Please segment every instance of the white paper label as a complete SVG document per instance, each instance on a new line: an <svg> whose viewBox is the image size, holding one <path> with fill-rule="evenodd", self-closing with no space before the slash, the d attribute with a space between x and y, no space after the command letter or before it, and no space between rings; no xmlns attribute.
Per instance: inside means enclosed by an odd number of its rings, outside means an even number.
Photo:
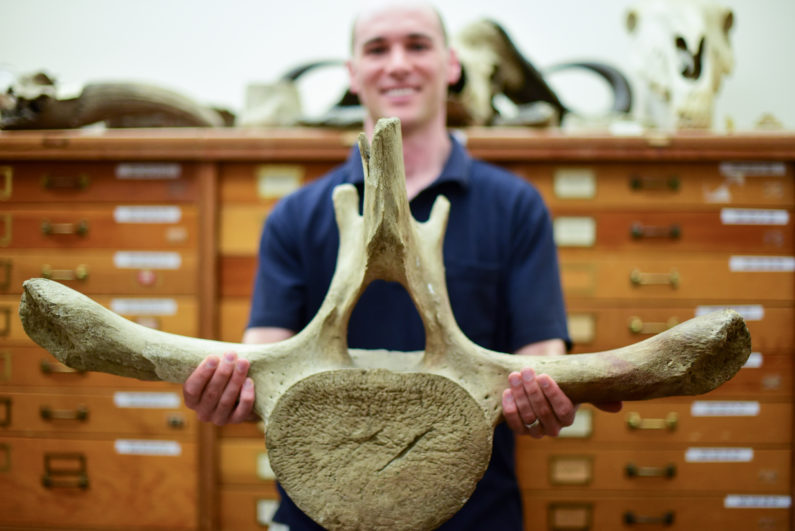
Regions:
<svg viewBox="0 0 795 531"><path fill-rule="evenodd" d="M177 456L181 455L182 450L180 442L174 441L151 440L117 439L114 444L115 449L118 454L125 455L143 455L166 456Z"/></svg>
<svg viewBox="0 0 795 531"><path fill-rule="evenodd" d="M271 480L275 479L275 474L271 467L269 460L268 453L266 452L262 452L257 455L257 474L258 478L267 480Z"/></svg>
<svg viewBox="0 0 795 531"><path fill-rule="evenodd" d="M723 208L721 211L721 222L725 225L787 225L789 222L789 212L785 210L775 209L751 209Z"/></svg>
<svg viewBox="0 0 795 531"><path fill-rule="evenodd" d="M176 223L180 221L182 217L182 208L175 206L117 206L114 210L114 220L118 223L138 223L142 224L149 223Z"/></svg>
<svg viewBox="0 0 795 531"><path fill-rule="evenodd" d="M115 253L113 259L115 267L119 269L157 269L176 270L180 268L182 264L181 255L176 252L154 252L132 251L120 251Z"/></svg>
<svg viewBox="0 0 795 531"><path fill-rule="evenodd" d="M729 270L732 272L791 272L795 271L795 257L787 256L731 256L729 260Z"/></svg>
<svg viewBox="0 0 795 531"><path fill-rule="evenodd" d="M749 368L747 369L756 368L761 368L763 364L763 357L761 353L757 352L752 352L746 362L743 366L743 368Z"/></svg>
<svg viewBox="0 0 795 531"><path fill-rule="evenodd" d="M116 392L114 395L114 404L119 408L165 409L172 409L179 408L181 404L180 396L176 393L168 392Z"/></svg>
<svg viewBox="0 0 795 531"><path fill-rule="evenodd" d="M557 246L587 247L595 246L596 238L596 223L593 217L567 217L556 217L553 222L554 239Z"/></svg>
<svg viewBox="0 0 795 531"><path fill-rule="evenodd" d="M752 448L723 448L718 447L714 448L687 448L685 455L685 461L688 462L714 463L719 462L751 462L754 457L754 452Z"/></svg>
<svg viewBox="0 0 795 531"><path fill-rule="evenodd" d="M177 312L177 302L173 299L164 298L160 299L112 299L110 306L111 310L122 315L131 315L135 316L140 315L152 316L153 315L175 315Z"/></svg>
<svg viewBox="0 0 795 531"><path fill-rule="evenodd" d="M727 309L731 309L737 312L747 321L761 321L764 317L764 307L760 305L741 305L729 306L705 305L696 307L695 316L699 316L716 311Z"/></svg>
<svg viewBox="0 0 795 531"><path fill-rule="evenodd" d="M303 167L292 165L263 165L257 168L257 188L258 196L262 198L277 198L282 197L296 190L301 186L304 173Z"/></svg>
<svg viewBox="0 0 795 531"><path fill-rule="evenodd" d="M745 177L764 176L786 176L786 165L782 162L724 162L719 165L719 170L722 175L729 177L734 177L741 176Z"/></svg>
<svg viewBox="0 0 795 531"><path fill-rule="evenodd" d="M554 172L553 183L554 193L556 197L564 199L590 199L595 197L596 193L596 176L593 170L589 168L559 168Z"/></svg>
<svg viewBox="0 0 795 531"><path fill-rule="evenodd" d="M181 165L178 163L121 163L116 166L116 179L176 179L180 177L181 173Z"/></svg>
<svg viewBox="0 0 795 531"><path fill-rule="evenodd" d="M736 416L740 417L751 416L758 416L760 412L760 403L756 401L694 401L691 406L691 415L694 417L717 417Z"/></svg>
<svg viewBox="0 0 795 531"><path fill-rule="evenodd" d="M256 512L257 522L261 525L265 525L269 526L269 529L275 529L272 525L272 519L278 507L279 503L277 500L263 499L258 499L256 505Z"/></svg>
<svg viewBox="0 0 795 531"><path fill-rule="evenodd" d="M758 508L787 509L791 507L791 497L782 495L727 495L724 500L724 508Z"/></svg>
<svg viewBox="0 0 795 531"><path fill-rule="evenodd" d="M558 436L562 438L586 438L591 436L593 431L593 414L591 410L587 409L579 409L575 416L574 422L570 425L561 429Z"/></svg>

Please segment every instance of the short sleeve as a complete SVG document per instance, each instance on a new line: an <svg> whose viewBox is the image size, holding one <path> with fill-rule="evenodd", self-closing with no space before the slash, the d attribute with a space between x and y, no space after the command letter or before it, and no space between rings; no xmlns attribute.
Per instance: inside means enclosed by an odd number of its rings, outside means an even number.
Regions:
<svg viewBox="0 0 795 531"><path fill-rule="evenodd" d="M300 240L295 233L298 223L290 223L289 204L283 201L277 204L266 221L261 237L258 256L258 261L254 283L248 327L278 327L298 331L302 328L302 320L305 313L306 285L304 278L299 245Z"/></svg>
<svg viewBox="0 0 795 531"><path fill-rule="evenodd" d="M546 206L538 193L532 187L527 194L523 194L514 204L511 229L513 240L507 275L509 334L509 343L513 352L532 342L558 338L563 339L570 349L571 343L568 335L565 304L561 287L557 250L555 245L551 218Z"/></svg>

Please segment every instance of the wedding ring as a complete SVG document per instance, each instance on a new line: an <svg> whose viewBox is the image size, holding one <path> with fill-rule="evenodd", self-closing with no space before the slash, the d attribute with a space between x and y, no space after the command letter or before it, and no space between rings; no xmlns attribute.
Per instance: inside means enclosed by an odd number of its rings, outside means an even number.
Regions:
<svg viewBox="0 0 795 531"><path fill-rule="evenodd" d="M539 419L535 419L532 423L526 424L524 425L526 429L530 430L531 429L539 424Z"/></svg>

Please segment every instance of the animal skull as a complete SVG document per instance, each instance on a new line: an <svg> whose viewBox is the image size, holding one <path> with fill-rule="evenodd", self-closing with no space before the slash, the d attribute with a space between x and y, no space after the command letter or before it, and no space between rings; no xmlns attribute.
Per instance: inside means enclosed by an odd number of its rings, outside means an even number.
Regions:
<svg viewBox="0 0 795 531"><path fill-rule="evenodd" d="M734 23L733 11L710 0L638 0L627 14L626 25L632 41L631 52L638 83L636 89L638 117L647 125L663 129L690 128L708 128L712 126L714 100L724 76L733 72L734 57L729 38L729 33Z"/></svg>
<svg viewBox="0 0 795 531"><path fill-rule="evenodd" d="M399 120L389 119L377 123L371 147L363 134L358 140L365 171L364 214L358 214L358 193L352 185L340 185L332 195L341 238L337 267L324 303L306 328L288 340L268 345L232 344L185 337L145 328L125 319L61 284L43 279L26 280L19 311L27 334L66 365L82 370L96 370L141 379L183 382L207 355L233 350L251 361L250 374L256 385L255 411L266 421L268 451L277 478L296 504L322 526L331 529L433 529L449 518L466 502L489 463L494 426L501 420L501 395L510 372L529 366L553 377L575 403L644 399L677 394L699 394L713 389L734 375L750 354L750 338L741 316L729 310L695 318L639 344L603 353L553 357L514 356L487 350L469 341L456 325L447 295L441 249L449 208L446 198L437 199L428 222L418 223L411 217L406 194ZM347 322L359 296L374 279L399 281L412 296L426 329L426 351L413 353L349 350L346 343Z"/></svg>

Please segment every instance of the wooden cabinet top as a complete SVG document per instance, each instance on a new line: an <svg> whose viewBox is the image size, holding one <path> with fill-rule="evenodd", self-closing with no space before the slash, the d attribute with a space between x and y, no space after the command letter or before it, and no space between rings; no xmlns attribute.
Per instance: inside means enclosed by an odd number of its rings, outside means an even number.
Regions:
<svg viewBox="0 0 795 531"><path fill-rule="evenodd" d="M0 131L0 160L60 159L203 160L340 160L346 157L349 148L356 140L358 130L340 130L313 128L267 129L241 128L217 129L179 128L174 129L61 130L43 131ZM795 132L760 132L729 134L682 132L674 134L652 133L636 136L617 136L604 133L576 134L555 130L536 130L525 128L471 128L460 131L474 156L495 161L567 160L572 161L627 160L643 161L710 160L795 160Z"/></svg>

